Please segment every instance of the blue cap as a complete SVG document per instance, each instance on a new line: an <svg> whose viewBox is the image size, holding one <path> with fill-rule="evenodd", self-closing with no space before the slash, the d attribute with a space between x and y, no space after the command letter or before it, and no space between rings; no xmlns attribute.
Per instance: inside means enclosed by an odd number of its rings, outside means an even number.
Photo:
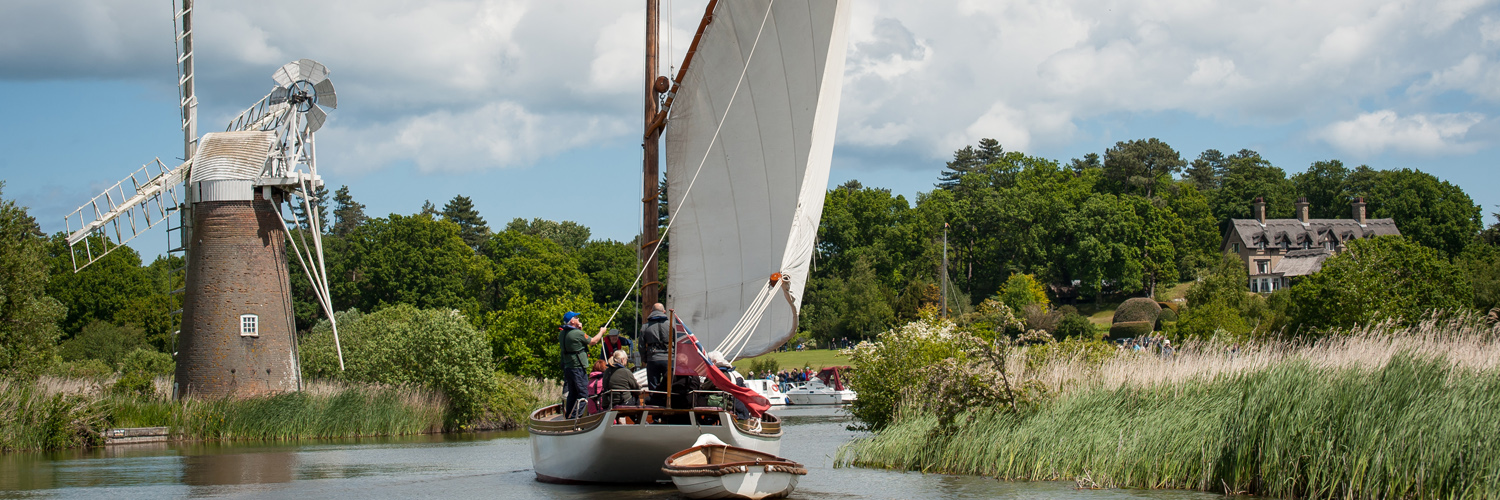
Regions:
<svg viewBox="0 0 1500 500"><path fill-rule="evenodd" d="M569 311L564 313L562 322L565 324L572 320L572 319L576 317L581 316L581 314L573 311Z"/></svg>

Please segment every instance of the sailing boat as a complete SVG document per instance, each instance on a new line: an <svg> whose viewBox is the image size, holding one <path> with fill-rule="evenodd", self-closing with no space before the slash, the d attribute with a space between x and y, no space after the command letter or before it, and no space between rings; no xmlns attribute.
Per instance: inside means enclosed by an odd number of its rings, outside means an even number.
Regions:
<svg viewBox="0 0 1500 500"><path fill-rule="evenodd" d="M656 77L656 0L647 0L647 96L644 166L645 207L643 306L656 302L655 252L657 139L664 127L665 135L672 269L665 303L674 311L673 328L686 333L689 325L698 333L675 345L675 366L695 366L702 375L707 345L731 359L767 353L794 335L826 189L842 86L850 0L711 0L676 78ZM778 455L782 433L779 419L769 412L747 419L718 408L618 407L576 419L565 418L560 404L533 411L528 423L535 472L539 481L566 483L635 483L668 480L661 468L667 456L690 447L704 433L733 446Z"/></svg>

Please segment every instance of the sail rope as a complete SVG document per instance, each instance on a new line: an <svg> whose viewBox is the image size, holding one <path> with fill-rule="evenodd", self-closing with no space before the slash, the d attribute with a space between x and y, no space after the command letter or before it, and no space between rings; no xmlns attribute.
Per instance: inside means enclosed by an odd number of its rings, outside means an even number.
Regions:
<svg viewBox="0 0 1500 500"><path fill-rule="evenodd" d="M776 293L781 284L778 280L763 287L750 307L715 350L726 355L726 359L732 360L737 358L748 344L751 337L750 333L754 331L765 311L776 297Z"/></svg>
<svg viewBox="0 0 1500 500"><path fill-rule="evenodd" d="M682 194L682 198L687 199L719 137L723 126L732 109L763 34L764 28L774 6L775 0L771 0L740 74L736 85L726 106L724 114L720 118L708 146L687 187ZM679 204L678 209L668 214L667 224L663 232L668 234L679 213L685 205ZM607 328L617 316L620 309L630 297L628 291L603 326ZM646 266L642 265L630 287L631 291L636 288L643 276ZM647 261L654 260L661 246L659 240L653 247L651 254Z"/></svg>

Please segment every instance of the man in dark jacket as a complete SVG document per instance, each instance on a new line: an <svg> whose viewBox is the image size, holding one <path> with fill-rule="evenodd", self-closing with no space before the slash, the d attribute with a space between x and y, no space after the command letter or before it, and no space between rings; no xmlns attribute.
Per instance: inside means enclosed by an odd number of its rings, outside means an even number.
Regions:
<svg viewBox="0 0 1500 500"><path fill-rule="evenodd" d="M559 337L564 388L566 395L564 413L569 418L577 418L582 416L584 405L578 403L588 397L587 378L589 347L600 342L606 331L604 327L592 338L587 337L581 330L580 313L570 311L563 314L563 323L560 329Z"/></svg>
<svg viewBox="0 0 1500 500"><path fill-rule="evenodd" d="M673 338L671 325L668 324L668 315L662 303L655 303L646 323L642 328L640 336L642 357L645 363L647 372L649 395L647 404L660 406L665 404L666 377L669 365L669 347Z"/></svg>

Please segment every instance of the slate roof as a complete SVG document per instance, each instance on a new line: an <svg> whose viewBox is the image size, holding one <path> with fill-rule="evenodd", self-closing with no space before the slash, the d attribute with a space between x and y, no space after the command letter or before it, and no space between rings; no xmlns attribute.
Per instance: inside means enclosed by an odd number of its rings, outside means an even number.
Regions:
<svg viewBox="0 0 1500 500"><path fill-rule="evenodd" d="M1298 249L1289 251L1278 261L1273 273L1280 274L1287 277L1310 275L1319 271L1324 261L1331 256L1330 252L1323 248L1313 248L1311 249Z"/></svg>
<svg viewBox="0 0 1500 500"><path fill-rule="evenodd" d="M1257 248L1263 240L1268 247L1279 246L1282 241L1287 241L1292 248L1301 247L1303 241L1310 241L1315 247L1332 238L1341 243L1352 239L1401 234L1393 219L1367 219L1363 227L1352 219L1311 219L1305 227L1301 221L1294 219L1266 219L1264 226L1257 219L1233 219L1231 228L1223 243L1223 249L1234 243L1239 243L1245 248Z"/></svg>

